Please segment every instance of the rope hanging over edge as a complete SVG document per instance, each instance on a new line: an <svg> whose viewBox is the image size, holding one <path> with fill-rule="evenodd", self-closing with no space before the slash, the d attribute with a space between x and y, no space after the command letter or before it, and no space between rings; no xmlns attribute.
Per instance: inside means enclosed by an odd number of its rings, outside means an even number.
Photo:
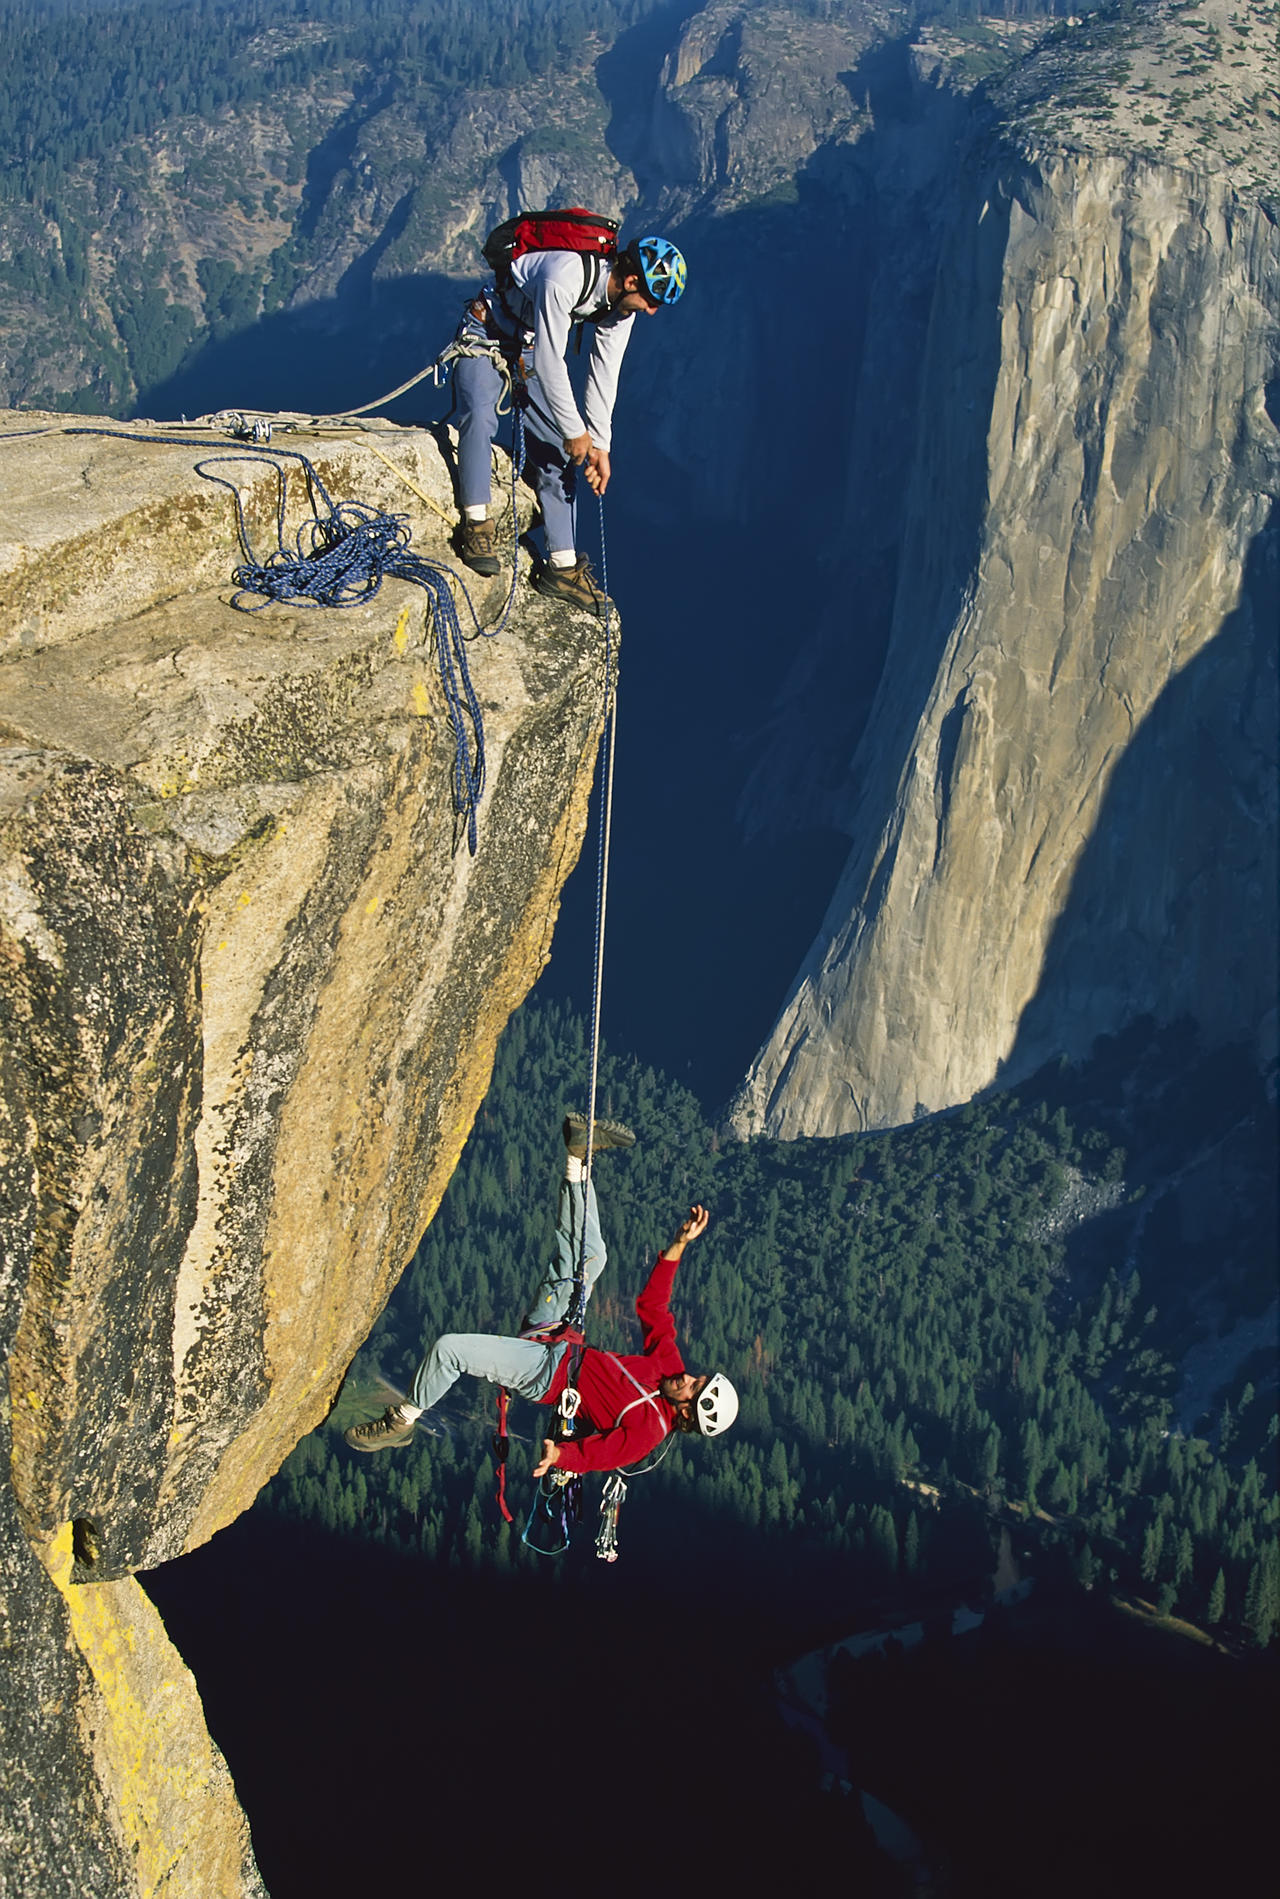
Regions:
<svg viewBox="0 0 1280 1899"><path fill-rule="evenodd" d="M616 731L616 695L613 690L611 607L609 592L603 496L598 498L601 557L601 587L604 598L605 674L604 726L600 742L606 760L598 845L586 1146L584 1169L584 1197L590 1192L597 1101L605 932L607 905ZM586 1307L586 1224L584 1220L582 1244L575 1280L574 1302L569 1322L581 1327Z"/></svg>
<svg viewBox="0 0 1280 1899"><path fill-rule="evenodd" d="M466 659L466 642L452 592L453 583L461 588L476 634L486 636L464 583L448 568L414 551L407 517L352 502L334 502L314 464L300 451L247 444L229 454L208 457L194 466L201 478L225 487L234 497L238 540L245 560L231 575L237 590L230 604L239 611L255 613L274 601L299 607L343 609L364 604L378 593L386 576L400 578L425 589L440 679L455 743L451 807L466 836L470 855L478 848L477 816L486 776L483 718ZM216 465L235 462L271 465L276 475L276 547L260 562L253 551L238 484L210 471ZM313 517L298 528L292 549L286 546L287 459L302 465ZM81 426L65 433L192 448L190 438L137 434L122 430ZM261 596L254 605L243 595Z"/></svg>

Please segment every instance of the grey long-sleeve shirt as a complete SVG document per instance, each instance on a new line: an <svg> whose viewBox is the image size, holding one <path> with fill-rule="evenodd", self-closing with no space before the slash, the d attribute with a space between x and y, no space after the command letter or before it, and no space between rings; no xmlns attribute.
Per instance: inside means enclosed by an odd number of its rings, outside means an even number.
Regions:
<svg viewBox="0 0 1280 1899"><path fill-rule="evenodd" d="M505 301L489 286L485 293L498 326L510 335L513 321L523 328L525 345L532 345L532 374L527 388L537 434L556 441L573 438L588 430L595 444L608 452L611 446L611 425L621 363L632 332L635 317L606 314L591 324L591 344L585 393L585 420L580 413L571 386L566 360L573 321L608 310L606 291L609 269L606 259L588 259L587 294L583 297L584 261L580 254L562 251L528 252L513 263L511 285L505 292Z"/></svg>

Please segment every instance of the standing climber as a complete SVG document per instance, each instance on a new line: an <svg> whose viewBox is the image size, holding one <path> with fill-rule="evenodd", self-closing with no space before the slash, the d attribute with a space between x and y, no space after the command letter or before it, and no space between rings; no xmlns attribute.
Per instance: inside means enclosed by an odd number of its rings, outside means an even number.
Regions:
<svg viewBox="0 0 1280 1899"><path fill-rule="evenodd" d="M660 306L677 302L686 286L686 264L680 250L660 236L638 238L613 257L553 249L529 249L516 258L468 304L458 334L446 355L453 358L458 407L460 498L463 518L454 543L463 562L479 574L499 572L495 526L489 518L491 455L502 398L513 380L525 413L526 457L541 510L548 559L536 572L533 585L541 593L600 614L605 599L575 541L576 472L580 467L591 490L602 497L610 480L611 425L621 363L637 314L654 315ZM566 358L572 327L589 323L592 331L583 416L571 386Z"/></svg>
<svg viewBox="0 0 1280 1899"><path fill-rule="evenodd" d="M557 1247L536 1294L521 1337L452 1334L441 1337L418 1368L410 1399L391 1405L381 1417L345 1431L347 1443L367 1453L404 1445L412 1437L418 1417L438 1403L463 1371L504 1386L537 1404L556 1405L572 1374L590 1434L560 1441L545 1439L535 1477L556 1466L571 1474L619 1469L647 1456L672 1429L713 1437L730 1426L738 1410L737 1394L725 1376L687 1373L678 1347L669 1302L677 1268L686 1246L707 1229L707 1210L693 1206L670 1245L661 1253L636 1304L645 1340L641 1355L623 1356L581 1345L581 1335L562 1324L571 1306L580 1261L588 1297L606 1264L593 1183L585 1183L587 1118L571 1114L562 1125L567 1158L558 1201ZM618 1123L595 1121L594 1151L633 1146L634 1136Z"/></svg>

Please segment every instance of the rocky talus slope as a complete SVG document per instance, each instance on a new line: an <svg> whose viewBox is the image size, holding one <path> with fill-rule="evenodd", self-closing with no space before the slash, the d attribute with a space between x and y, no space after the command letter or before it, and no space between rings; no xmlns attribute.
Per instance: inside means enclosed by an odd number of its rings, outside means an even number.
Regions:
<svg viewBox="0 0 1280 1899"><path fill-rule="evenodd" d="M1275 1060L1277 490L1280 468L1275 405L1280 268L1274 160L1249 130L1275 106L1264 58L1198 31L1215 10L1162 8L1093 44L1052 37L1013 73L961 190L935 282L916 405L888 654L859 749L827 796L854 844L821 931L733 1109L736 1128L792 1137L894 1125L965 1100L998 1078L1015 1079L1054 1055L1085 1056L1096 1037L1142 1014L1195 1017L1211 1041L1251 1041L1264 1067ZM1212 60L1218 110L1233 136L1188 139L1178 115L1142 111L1193 29L1195 60ZM832 622L824 655L807 659L809 691L834 697L845 665ZM1107 82L1114 111L1095 105Z"/></svg>
<svg viewBox="0 0 1280 1899"><path fill-rule="evenodd" d="M5 1467L1 1548L6 1796L0 1835L14 1895L247 1894L260 1891L244 1821L187 1674L132 1574L195 1546L244 1509L298 1439L316 1424L438 1203L485 1089L498 1034L547 959L561 885L581 846L604 693L599 622L540 600L522 580L509 630L468 650L485 729L488 776L475 857L460 843L450 801L454 752L421 591L398 581L352 611L232 610L230 572L239 558L232 496L195 473L196 461L235 449L195 431L191 448L83 434L30 414L0 418L4 599L0 646L0 1116ZM421 554L448 563L451 484L433 437L395 430L341 440L299 438L332 495L405 514ZM275 473L243 456L216 469L240 485L253 537L274 541ZM506 585L468 579L480 614L497 619ZM290 479L289 526L306 511L298 474Z"/></svg>

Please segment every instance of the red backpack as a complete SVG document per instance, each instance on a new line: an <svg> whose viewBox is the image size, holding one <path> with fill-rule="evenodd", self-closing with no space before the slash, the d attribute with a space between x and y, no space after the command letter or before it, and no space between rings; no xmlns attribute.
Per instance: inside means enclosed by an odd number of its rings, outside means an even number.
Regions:
<svg viewBox="0 0 1280 1899"><path fill-rule="evenodd" d="M514 259L533 251L562 250L582 254L585 260L598 256L612 262L617 254L618 221L599 215L579 206L520 213L502 222L489 233L481 249L486 262L494 272L499 286L509 283Z"/></svg>

